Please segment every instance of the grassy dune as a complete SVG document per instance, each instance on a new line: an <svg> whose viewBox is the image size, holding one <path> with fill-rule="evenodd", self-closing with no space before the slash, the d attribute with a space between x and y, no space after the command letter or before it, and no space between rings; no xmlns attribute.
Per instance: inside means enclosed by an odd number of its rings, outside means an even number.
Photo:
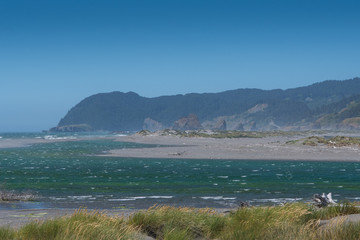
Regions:
<svg viewBox="0 0 360 240"><path fill-rule="evenodd" d="M42 222L32 222L19 229L0 228L0 239L111 239L143 239L146 235L158 239L176 240L181 239L217 239L221 240L244 239L329 239L360 239L360 224L344 224L340 220L335 224L321 226L319 221L350 214L360 213L360 209L355 204L345 203L341 205L318 209L304 204L296 203L283 206L241 208L225 214L209 209L178 208L166 206L154 207L144 211L136 212L128 218L118 217L111 217L99 212L89 212L85 210L79 210L72 215Z"/></svg>

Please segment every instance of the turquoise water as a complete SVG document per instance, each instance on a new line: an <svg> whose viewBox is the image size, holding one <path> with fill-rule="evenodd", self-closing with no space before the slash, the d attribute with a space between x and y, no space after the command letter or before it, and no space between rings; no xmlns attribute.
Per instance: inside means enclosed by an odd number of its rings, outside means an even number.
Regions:
<svg viewBox="0 0 360 240"><path fill-rule="evenodd" d="M341 200L360 200L360 163L350 162L271 161L219 160L147 159L103 157L93 156L98 153L103 153L111 149L146 147L161 147L163 146L117 142L110 139L89 140L83 136L75 136L78 141L37 144L29 147L5 149L0 149L0 182L4 188L20 192L28 191L38 195L38 201L33 203L0 203L0 208L43 207L76 208L80 207L97 208L146 208L156 204L167 204L179 206L206 207L234 207L242 201L246 201L253 205L266 204L277 204L282 202L301 201L310 201L314 193L332 192L334 199ZM40 134L25 134L10 135L0 134L1 139L29 137L37 138L46 136Z"/></svg>

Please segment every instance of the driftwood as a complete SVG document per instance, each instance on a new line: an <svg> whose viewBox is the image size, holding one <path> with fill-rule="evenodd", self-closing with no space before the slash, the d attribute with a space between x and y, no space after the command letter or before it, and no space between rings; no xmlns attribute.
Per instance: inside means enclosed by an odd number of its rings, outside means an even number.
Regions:
<svg viewBox="0 0 360 240"><path fill-rule="evenodd" d="M183 155L186 151L182 151L184 152L180 152L170 153L167 155L171 156L179 156Z"/></svg>
<svg viewBox="0 0 360 240"><path fill-rule="evenodd" d="M0 201L34 201L36 198L36 196L30 193L17 193L10 191L0 191Z"/></svg>
<svg viewBox="0 0 360 240"><path fill-rule="evenodd" d="M332 194L330 193L329 192L326 196L324 192L322 195L316 194L314 194L313 199L315 203L316 206L319 207L319 208L328 206L330 204L336 204L336 203L332 198Z"/></svg>

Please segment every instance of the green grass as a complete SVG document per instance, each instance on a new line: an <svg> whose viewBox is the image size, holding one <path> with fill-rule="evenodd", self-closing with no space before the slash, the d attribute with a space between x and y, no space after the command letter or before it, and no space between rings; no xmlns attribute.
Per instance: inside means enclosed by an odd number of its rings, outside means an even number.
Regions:
<svg viewBox="0 0 360 240"><path fill-rule="evenodd" d="M24 240L45 240L76 239L80 240L84 239L99 240L101 239L106 240L134 239L141 239L137 228L127 223L123 217L110 217L98 211L89 212L85 210L79 210L69 217L63 217L43 222L38 222L34 221L29 223L17 230L6 228L0 228L0 239L5 240L15 239Z"/></svg>
<svg viewBox="0 0 360 240"><path fill-rule="evenodd" d="M98 239L141 239L146 235L151 236L156 239L165 240L217 239L222 240L255 239L339 239L347 240L360 239L360 224L344 224L340 221L326 226L319 226L320 220L328 219L349 214L360 213L359 208L353 203L345 203L320 209L301 203L295 203L282 206L241 208L226 214L217 212L211 209L178 208L167 206L156 206L150 209L136 212L128 218L120 217L110 217L100 212L89 212L81 209L71 216L58 218L42 222L32 222L18 229L0 228L0 238L5 240L12 239L26 240L35 239L87 239L91 240Z"/></svg>
<svg viewBox="0 0 360 240"><path fill-rule="evenodd" d="M285 143L287 144L291 144L302 143L303 145L312 146L324 145L332 147L357 146L355 145L360 146L360 138L356 137L336 136L331 138L327 138L316 136L312 136L305 138L296 140L292 140Z"/></svg>
<svg viewBox="0 0 360 240"><path fill-rule="evenodd" d="M163 239L168 235L173 233L178 235L185 234L193 239L197 237L204 237L211 238L217 235L222 230L225 225L226 221L225 217L209 209L178 208L166 206L152 208L146 211L141 211L136 213L130 218L129 223L140 227L142 231L148 235L158 238Z"/></svg>

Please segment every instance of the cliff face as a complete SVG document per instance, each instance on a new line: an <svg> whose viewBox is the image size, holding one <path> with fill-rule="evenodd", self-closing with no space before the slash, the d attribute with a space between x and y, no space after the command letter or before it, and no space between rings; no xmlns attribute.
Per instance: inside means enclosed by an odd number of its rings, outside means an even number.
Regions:
<svg viewBox="0 0 360 240"><path fill-rule="evenodd" d="M215 130L226 130L227 128L226 121L224 119L220 119L213 128Z"/></svg>
<svg viewBox="0 0 360 240"><path fill-rule="evenodd" d="M206 127L231 130L235 129L254 130L295 129L303 129L315 127L319 129L337 126L348 126L355 127L360 116L359 109L355 103L360 102L360 77L349 80L341 81L327 81L304 87L285 90L279 90L240 89L216 93L192 94L156 97L157 98L146 98L132 92L125 93L119 92L103 93L90 96L76 105L60 120L58 127L86 124L94 130L123 131L138 131L142 129L155 130L173 127L183 129ZM195 117L179 120L191 113L195 114L203 122L198 124ZM216 123L220 119L224 119L224 123ZM345 107L350 107L345 111L341 112ZM70 131L72 128L63 128ZM352 102L352 107L348 106Z"/></svg>
<svg viewBox="0 0 360 240"><path fill-rule="evenodd" d="M203 127L200 123L197 116L195 114L191 114L187 117L185 117L180 119L175 122L172 128L172 129L177 130L183 131L190 130L196 130L203 129Z"/></svg>
<svg viewBox="0 0 360 240"><path fill-rule="evenodd" d="M144 130L155 131L164 129L164 126L159 122L152 119L148 117L148 118L145 119L143 124L143 128L142 129Z"/></svg>

